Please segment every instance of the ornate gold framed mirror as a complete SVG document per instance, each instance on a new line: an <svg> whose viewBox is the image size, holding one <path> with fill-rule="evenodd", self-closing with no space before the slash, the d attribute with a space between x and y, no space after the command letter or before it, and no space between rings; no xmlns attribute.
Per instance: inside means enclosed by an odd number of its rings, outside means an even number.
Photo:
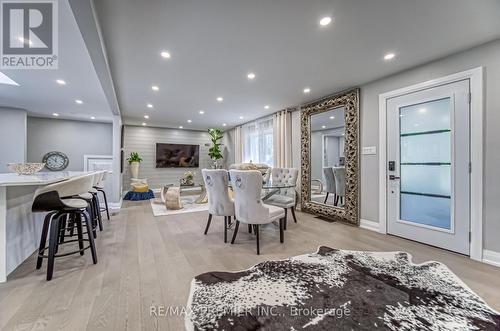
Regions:
<svg viewBox="0 0 500 331"><path fill-rule="evenodd" d="M334 220L359 225L359 89L353 89L348 91L326 97L320 100L304 105L301 110L301 181L301 210Z"/></svg>

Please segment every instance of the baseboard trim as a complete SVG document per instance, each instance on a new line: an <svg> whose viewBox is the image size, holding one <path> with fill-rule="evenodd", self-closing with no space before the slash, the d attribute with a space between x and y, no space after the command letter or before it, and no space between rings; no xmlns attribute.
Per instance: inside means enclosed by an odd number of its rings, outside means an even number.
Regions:
<svg viewBox="0 0 500 331"><path fill-rule="evenodd" d="M360 219L360 227L371 231L379 232L379 223L374 221L364 219Z"/></svg>
<svg viewBox="0 0 500 331"><path fill-rule="evenodd" d="M498 267L500 267L500 252L497 252L489 250L484 249L483 251L483 255L482 262Z"/></svg>

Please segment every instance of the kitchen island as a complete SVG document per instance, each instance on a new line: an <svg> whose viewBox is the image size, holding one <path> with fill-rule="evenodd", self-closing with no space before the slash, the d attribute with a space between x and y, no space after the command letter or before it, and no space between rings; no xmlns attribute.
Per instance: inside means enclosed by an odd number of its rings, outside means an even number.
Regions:
<svg viewBox="0 0 500 331"><path fill-rule="evenodd" d="M38 248L45 213L32 213L31 209L34 193L38 187L66 180L73 177L87 173L85 172L66 171L62 172L39 173L32 175L18 175L14 173L0 173L0 282L5 282L8 275L14 270L25 260L35 252ZM33 264L35 268L35 260Z"/></svg>

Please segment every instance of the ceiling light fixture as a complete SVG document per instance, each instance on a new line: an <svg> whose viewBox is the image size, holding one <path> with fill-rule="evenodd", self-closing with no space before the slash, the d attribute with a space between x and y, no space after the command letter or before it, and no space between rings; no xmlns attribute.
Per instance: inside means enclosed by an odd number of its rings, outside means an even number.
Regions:
<svg viewBox="0 0 500 331"><path fill-rule="evenodd" d="M389 61L387 60L392 60L395 56L395 54L391 52L392 53L388 53L384 55L384 60Z"/></svg>
<svg viewBox="0 0 500 331"><path fill-rule="evenodd" d="M310 93L311 89L309 88L304 88L303 92L307 94L308 93Z"/></svg>
<svg viewBox="0 0 500 331"><path fill-rule="evenodd" d="M183 126L179 126L179 129L183 129Z"/></svg>
<svg viewBox="0 0 500 331"><path fill-rule="evenodd" d="M223 97L217 97L217 99L215 99L219 102L222 102L224 100Z"/></svg>
<svg viewBox="0 0 500 331"><path fill-rule="evenodd" d="M271 107L268 105L266 105L265 104L264 109L268 109Z"/></svg>
<svg viewBox="0 0 500 331"><path fill-rule="evenodd" d="M58 113L54 113L52 114L54 117L58 117L60 115Z"/></svg>
<svg viewBox="0 0 500 331"><path fill-rule="evenodd" d="M228 124L225 123L223 123L222 126L224 127Z"/></svg>
<svg viewBox="0 0 500 331"><path fill-rule="evenodd" d="M146 119L149 119L149 115L144 115L145 120Z"/></svg>
<svg viewBox="0 0 500 331"><path fill-rule="evenodd" d="M333 120L335 117L333 116L328 117Z"/></svg>
<svg viewBox="0 0 500 331"><path fill-rule="evenodd" d="M248 73L247 78L251 80L252 80L257 76L253 73Z"/></svg>
<svg viewBox="0 0 500 331"><path fill-rule="evenodd" d="M149 103L147 104L147 108L153 108L153 105Z"/></svg>
<svg viewBox="0 0 500 331"><path fill-rule="evenodd" d="M427 109L425 108L420 108L419 111L421 113L426 113L427 111Z"/></svg>
<svg viewBox="0 0 500 331"><path fill-rule="evenodd" d="M330 24L332 20L332 18L330 17L323 17L319 22L320 25L322 26L326 26Z"/></svg>
<svg viewBox="0 0 500 331"><path fill-rule="evenodd" d="M188 123L192 123L192 120L188 119L187 121Z"/></svg>
<svg viewBox="0 0 500 331"><path fill-rule="evenodd" d="M327 127L324 125L321 127L324 129Z"/></svg>
<svg viewBox="0 0 500 331"><path fill-rule="evenodd" d="M239 116L239 119L244 119L244 116Z"/></svg>
<svg viewBox="0 0 500 331"><path fill-rule="evenodd" d="M95 120L97 118L93 116L90 117L91 120Z"/></svg>
<svg viewBox="0 0 500 331"><path fill-rule="evenodd" d="M65 81L61 79L57 79L56 82L60 85L66 85L66 82Z"/></svg>
<svg viewBox="0 0 500 331"><path fill-rule="evenodd" d="M143 121L142 126L146 126L148 124L144 122Z"/></svg>
<svg viewBox="0 0 500 331"><path fill-rule="evenodd" d="M168 59L172 58L171 57L170 53L166 51L162 51L160 54L163 58Z"/></svg>
<svg viewBox="0 0 500 331"><path fill-rule="evenodd" d="M205 113L202 109L201 111L200 109L199 114L203 115Z"/></svg>
<svg viewBox="0 0 500 331"><path fill-rule="evenodd" d="M159 87L155 85L154 85L151 87L153 91L159 91Z"/></svg>
<svg viewBox="0 0 500 331"><path fill-rule="evenodd" d="M75 103L79 104L83 104L83 101L78 99L77 100L76 98Z"/></svg>

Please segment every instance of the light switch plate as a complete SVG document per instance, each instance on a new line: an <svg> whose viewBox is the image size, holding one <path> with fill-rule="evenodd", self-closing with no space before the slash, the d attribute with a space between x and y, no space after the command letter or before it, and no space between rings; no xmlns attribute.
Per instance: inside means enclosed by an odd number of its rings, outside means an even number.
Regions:
<svg viewBox="0 0 500 331"><path fill-rule="evenodd" d="M376 146L370 146L366 147L363 147L362 150L362 154L365 155L375 155L376 153Z"/></svg>

